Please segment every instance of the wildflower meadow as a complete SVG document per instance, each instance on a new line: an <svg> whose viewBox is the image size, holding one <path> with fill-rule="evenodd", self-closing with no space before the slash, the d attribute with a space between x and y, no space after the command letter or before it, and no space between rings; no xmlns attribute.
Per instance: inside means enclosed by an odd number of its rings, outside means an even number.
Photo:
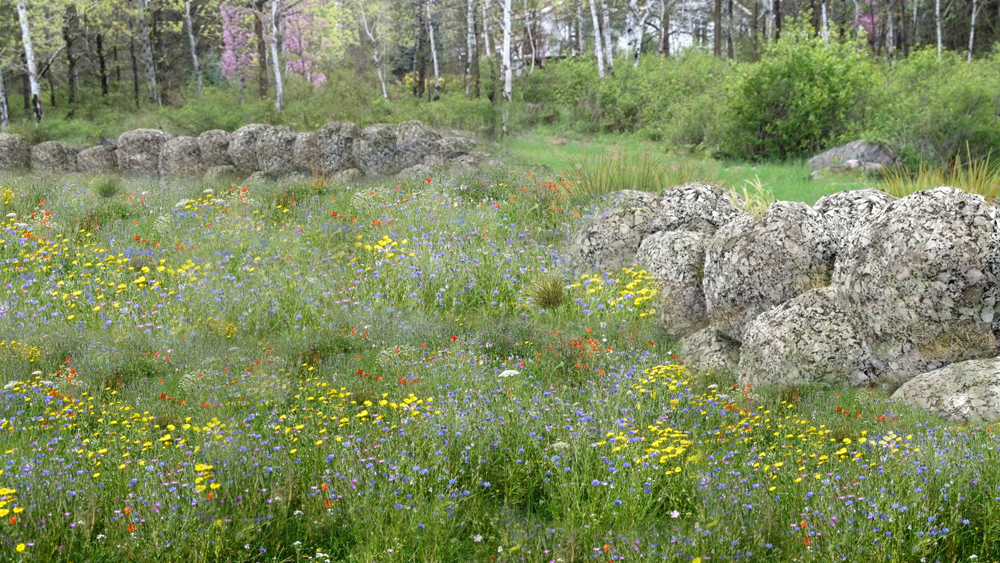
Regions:
<svg viewBox="0 0 1000 563"><path fill-rule="evenodd" d="M565 178L499 168L480 175L339 183L322 181L251 183L68 177L0 177L0 562L70 562L599 561L1000 561L1000 428L993 424L959 426L887 400L885 391L841 388L756 389L737 385L735 374L691 372L680 350L656 330L656 284L642 268L570 273L560 255L571 233L611 201L584 193Z"/></svg>

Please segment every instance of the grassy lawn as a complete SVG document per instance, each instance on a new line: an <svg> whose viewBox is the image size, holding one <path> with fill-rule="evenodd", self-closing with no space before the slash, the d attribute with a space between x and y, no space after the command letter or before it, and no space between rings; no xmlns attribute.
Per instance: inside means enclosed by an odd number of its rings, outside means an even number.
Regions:
<svg viewBox="0 0 1000 563"><path fill-rule="evenodd" d="M956 426L887 400L880 392L844 388L758 389L735 387L733 375L690 373L679 351L653 325L656 286L641 269L564 275L560 250L592 207L561 200L560 178L512 170L462 178L314 185L125 181L121 185L84 178L1 177L4 230L0 239L0 386L0 561L54 561L365 561L921 561L996 560L1000 555L1000 454L994 425ZM728 183L751 174L796 183L802 167L726 167L718 172Z"/></svg>

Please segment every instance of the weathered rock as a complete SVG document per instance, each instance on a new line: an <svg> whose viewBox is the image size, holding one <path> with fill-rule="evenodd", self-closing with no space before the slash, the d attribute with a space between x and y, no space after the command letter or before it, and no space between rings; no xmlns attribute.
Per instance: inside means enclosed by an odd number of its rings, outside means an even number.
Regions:
<svg viewBox="0 0 1000 563"><path fill-rule="evenodd" d="M710 323L731 339L742 342L745 327L759 314L816 286L827 285L837 250L836 244L830 236L826 222L818 213L803 203L779 201L771 204L764 216L758 220L746 214L723 226L715 233L706 249L703 286Z"/></svg>
<svg viewBox="0 0 1000 563"><path fill-rule="evenodd" d="M740 353L740 344L733 341L713 328L709 327L689 335L681 340L681 357L689 368L696 371L717 371L736 372Z"/></svg>
<svg viewBox="0 0 1000 563"><path fill-rule="evenodd" d="M885 210L895 198L878 190L868 189L843 191L823 196L811 207L827 221L830 233L840 249L845 246L848 234L856 227L866 224L872 217Z"/></svg>
<svg viewBox="0 0 1000 563"><path fill-rule="evenodd" d="M197 137L202 162L206 169L218 166L232 165L232 160L228 154L228 150L231 139L231 135L227 132L222 130L210 130L202 133Z"/></svg>
<svg viewBox="0 0 1000 563"><path fill-rule="evenodd" d="M428 177L432 175L434 171L434 167L424 164L417 164L399 172L398 175L402 177Z"/></svg>
<svg viewBox="0 0 1000 563"><path fill-rule="evenodd" d="M160 153L160 162L159 166L160 174L164 176L191 177L203 175L206 168L202 159L199 139L194 137L182 136L168 140Z"/></svg>
<svg viewBox="0 0 1000 563"><path fill-rule="evenodd" d="M26 170L30 169L32 162L32 153L30 144L23 136L15 134L0 134L0 170Z"/></svg>
<svg viewBox="0 0 1000 563"><path fill-rule="evenodd" d="M363 129L355 143L352 153L358 168L367 176L379 176L390 175L403 169L393 169L397 152L396 141L396 127L390 124L376 124Z"/></svg>
<svg viewBox="0 0 1000 563"><path fill-rule="evenodd" d="M887 148L861 140L857 140L829 150L810 159L807 163L814 170L827 168L845 164L849 161L857 161L859 167L868 164L877 164L887 166L894 164L896 160L895 155Z"/></svg>
<svg viewBox="0 0 1000 563"><path fill-rule="evenodd" d="M670 338L678 339L706 327L708 322L702 283L705 249L710 239L709 235L694 231L662 231L645 237L639 246L635 260L652 274L658 284L659 292L655 298L658 324Z"/></svg>
<svg viewBox="0 0 1000 563"><path fill-rule="evenodd" d="M953 363L945 367L918 375L905 383L892 395L893 399L912 404L936 413L950 420L964 422L1000 422L1000 358L994 357Z"/></svg>
<svg viewBox="0 0 1000 563"><path fill-rule="evenodd" d="M573 237L570 245L567 249L565 258L572 269L595 269L607 271L630 265L636 261L636 252L643 237L648 234L651 223L661 211L659 198L650 193L633 190L624 190L613 195L611 199L611 207L598 215L588 224L583 226Z"/></svg>
<svg viewBox="0 0 1000 563"><path fill-rule="evenodd" d="M34 145L31 149L32 169L37 172L52 172L67 173L76 171L76 160L80 149L60 141L49 141Z"/></svg>
<svg viewBox="0 0 1000 563"><path fill-rule="evenodd" d="M90 174L114 172L118 170L117 154L115 149L110 148L103 145L97 145L84 150L77 154L76 159L76 169L80 172Z"/></svg>
<svg viewBox="0 0 1000 563"><path fill-rule="evenodd" d="M337 181L344 182L349 182L360 179L363 175L361 171L356 168L350 168L348 169L342 170L334 174L333 179Z"/></svg>
<svg viewBox="0 0 1000 563"><path fill-rule="evenodd" d="M422 163L426 157L439 154L441 147L437 142L442 138L438 133L420 121L407 121L398 124L396 128L397 144L393 167L400 170Z"/></svg>
<svg viewBox="0 0 1000 563"><path fill-rule="evenodd" d="M276 126L267 128L258 134L256 144L257 168L266 174L273 176L277 176L290 173L295 169L293 162L294 152L294 147L298 134L289 126Z"/></svg>
<svg viewBox="0 0 1000 563"><path fill-rule="evenodd" d="M318 167L319 171L329 174L356 167L354 152L355 144L361 136L361 131L354 123L336 122L329 122L317 131Z"/></svg>
<svg viewBox="0 0 1000 563"><path fill-rule="evenodd" d="M436 151L441 157L447 160L453 159L470 153L474 151L476 144L474 140L464 137L444 137L436 141L439 148Z"/></svg>
<svg viewBox="0 0 1000 563"><path fill-rule="evenodd" d="M257 147L257 140L261 133L267 130L268 126L260 124L251 124L240 128L231 134L227 153L232 163L240 174L250 174L258 170Z"/></svg>
<svg viewBox="0 0 1000 563"><path fill-rule="evenodd" d="M320 154L319 149L318 136L316 132L299 132L293 146L293 165L296 169L322 175L323 171L320 161Z"/></svg>
<svg viewBox="0 0 1000 563"><path fill-rule="evenodd" d="M808 291L757 316L745 329L738 369L741 382L755 385L796 385L818 383L865 385L876 383L871 351L864 320L852 309L843 307L838 300L836 287L822 287Z"/></svg>
<svg viewBox="0 0 1000 563"><path fill-rule="evenodd" d="M867 318L881 345L889 347L927 344L943 335L960 331L1000 331L1000 289L1000 214L996 205L985 201L982 197L951 188L936 188L915 193L893 202L869 222L852 231L838 257L833 279L843 299Z"/></svg>
<svg viewBox="0 0 1000 563"><path fill-rule="evenodd" d="M461 175L475 175L481 172L481 164L484 160L475 155L483 153L474 153L456 157L448 160L446 163L447 168L454 174Z"/></svg>
<svg viewBox="0 0 1000 563"><path fill-rule="evenodd" d="M118 166L123 173L130 174L152 176L158 176L160 153L164 146L172 137L167 133L159 130L149 129L138 129L123 133L118 139L117 150Z"/></svg>
<svg viewBox="0 0 1000 563"><path fill-rule="evenodd" d="M746 217L748 213L733 205L732 197L741 206L743 200L733 193L713 185L701 183L689 183L664 190L659 202L662 210L653 220L650 228L651 232L680 230L701 232L711 236L717 229L739 217Z"/></svg>
<svg viewBox="0 0 1000 563"><path fill-rule="evenodd" d="M235 177L239 174L237 170L233 165L222 165L218 166L213 166L208 168L203 179L211 181Z"/></svg>

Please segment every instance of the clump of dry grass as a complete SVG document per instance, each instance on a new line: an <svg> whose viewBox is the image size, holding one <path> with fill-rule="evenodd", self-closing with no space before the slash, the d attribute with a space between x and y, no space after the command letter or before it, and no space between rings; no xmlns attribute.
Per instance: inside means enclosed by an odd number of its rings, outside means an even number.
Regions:
<svg viewBox="0 0 1000 563"><path fill-rule="evenodd" d="M729 188L729 192L728 197L733 206L743 210L750 214L757 221L766 214L770 205L775 199L773 195L770 191L764 189L758 176L753 180L744 180L745 184L741 189Z"/></svg>
<svg viewBox="0 0 1000 563"><path fill-rule="evenodd" d="M994 201L1000 193L1000 167L991 159L989 154L982 158L973 158L967 145L964 162L961 154L957 155L946 169L932 167L924 163L914 168L901 165L890 167L883 171L878 179L871 187L896 197L902 197L918 191L944 186L956 188L971 194L981 195L988 201Z"/></svg>

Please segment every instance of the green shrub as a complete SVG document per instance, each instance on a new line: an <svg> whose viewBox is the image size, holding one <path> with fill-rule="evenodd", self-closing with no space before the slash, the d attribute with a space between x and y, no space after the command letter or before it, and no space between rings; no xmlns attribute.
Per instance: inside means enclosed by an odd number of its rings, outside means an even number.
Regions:
<svg viewBox="0 0 1000 563"><path fill-rule="evenodd" d="M759 63L743 65L728 97L730 123L733 129L723 140L723 150L731 156L754 159L786 159L809 155L824 149L829 145L864 130L869 119L875 93L879 84L879 74L863 47L851 41L832 41L828 45L808 26L792 23Z"/></svg>

